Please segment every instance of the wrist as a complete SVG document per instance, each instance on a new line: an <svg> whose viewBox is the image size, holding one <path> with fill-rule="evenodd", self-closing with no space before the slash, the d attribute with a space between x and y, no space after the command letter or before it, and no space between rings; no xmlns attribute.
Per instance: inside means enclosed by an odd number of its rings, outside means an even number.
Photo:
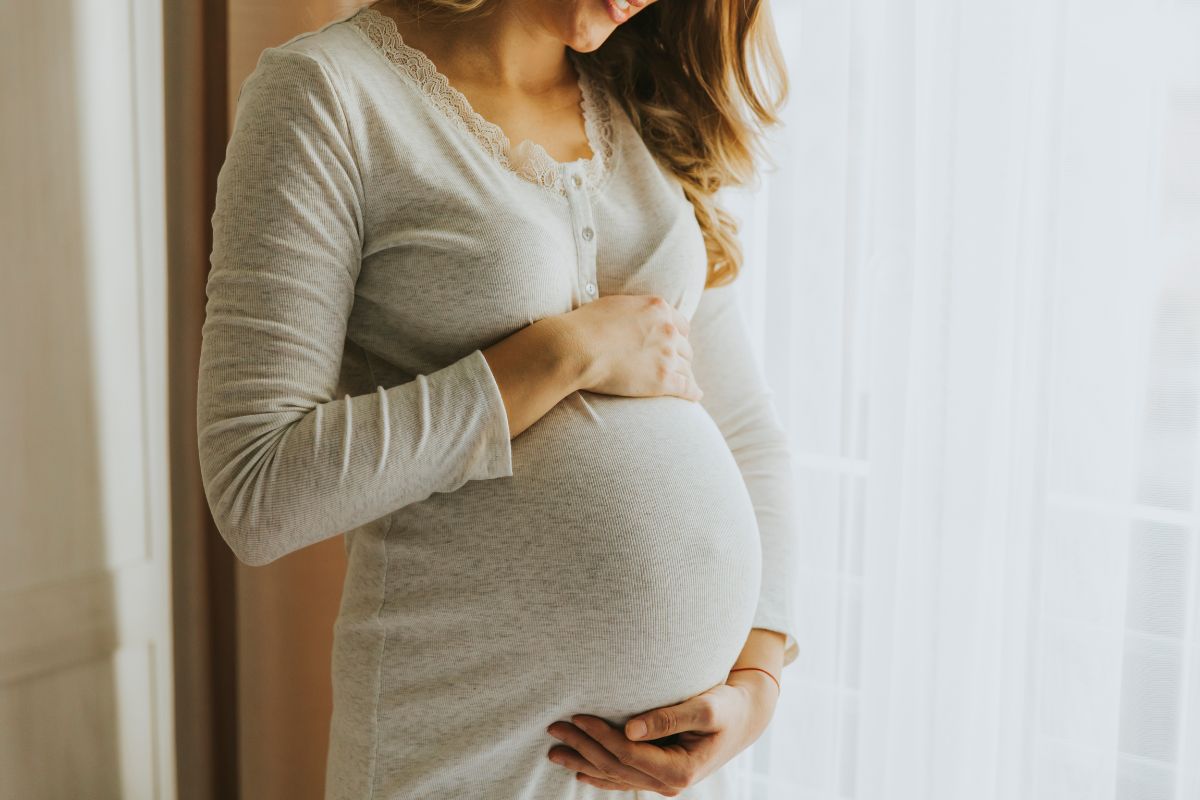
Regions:
<svg viewBox="0 0 1200 800"><path fill-rule="evenodd" d="M754 691L763 690L768 692L772 698L777 698L781 692L781 687L774 676L760 669L736 669L729 672L726 679L727 684L744 688L748 688Z"/></svg>
<svg viewBox="0 0 1200 800"><path fill-rule="evenodd" d="M772 680L762 673L754 670L745 670L730 673L727 677L726 684L744 694L748 707L752 710L747 719L751 730L750 741L756 740L766 728L773 716L778 701L779 689Z"/></svg>
<svg viewBox="0 0 1200 800"><path fill-rule="evenodd" d="M761 628L752 628L748 634L746 642L731 669L752 667L766 670L771 675L780 681L784 658L785 635L777 631Z"/></svg>
<svg viewBox="0 0 1200 800"><path fill-rule="evenodd" d="M547 345L553 354L554 359L561 369L570 392L587 389L599 382L600 362L588 339L583 333L578 324L572 320L567 313L541 319L535 324L541 327Z"/></svg>

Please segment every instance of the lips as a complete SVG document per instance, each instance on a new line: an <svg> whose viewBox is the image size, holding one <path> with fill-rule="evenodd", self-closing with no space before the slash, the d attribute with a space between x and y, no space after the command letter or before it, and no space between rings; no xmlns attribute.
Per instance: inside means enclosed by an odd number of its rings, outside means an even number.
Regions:
<svg viewBox="0 0 1200 800"><path fill-rule="evenodd" d="M610 16L615 22L619 24L629 19L636 9L644 7L649 0L602 0L605 4Z"/></svg>

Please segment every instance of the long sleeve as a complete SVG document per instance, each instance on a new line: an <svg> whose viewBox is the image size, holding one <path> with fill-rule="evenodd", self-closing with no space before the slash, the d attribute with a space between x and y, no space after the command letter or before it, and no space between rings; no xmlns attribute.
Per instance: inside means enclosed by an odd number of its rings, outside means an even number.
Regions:
<svg viewBox="0 0 1200 800"><path fill-rule="evenodd" d="M752 626L785 633L784 666L798 657L797 626L792 587L798 552L790 454L787 438L772 404L772 394L754 358L748 332L737 298L737 282L705 290L691 319L689 340L693 348L692 370L703 395L700 401L718 426L736 460L755 509L762 545L762 581L759 601Z"/></svg>
<svg viewBox="0 0 1200 800"><path fill-rule="evenodd" d="M240 560L256 566L381 517L438 492L451 492L471 480L512 476L510 432L500 390L480 349L410 382L355 396L335 397L348 322L361 263L363 232L363 188L345 115L325 67L309 55L281 48L268 48L240 90L233 131L218 178L210 272L198 380L198 444L203 485L219 531Z"/></svg>

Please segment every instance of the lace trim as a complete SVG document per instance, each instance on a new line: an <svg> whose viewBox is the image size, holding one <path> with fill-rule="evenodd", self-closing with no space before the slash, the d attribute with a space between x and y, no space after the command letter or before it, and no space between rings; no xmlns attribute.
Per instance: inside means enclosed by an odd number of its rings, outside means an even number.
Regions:
<svg viewBox="0 0 1200 800"><path fill-rule="evenodd" d="M431 104L477 139L486 151L503 166L519 176L565 197L566 191L562 168L565 164L554 159L542 145L527 139L513 147L502 129L476 112L463 94L453 87L424 52L404 42L393 19L371 7L365 7L349 19L381 53L410 76ZM568 163L581 165L588 187L596 187L607 171L613 156L613 132L610 102L604 89L578 61L573 51L567 50L578 72L585 134L593 154L590 158L581 158Z"/></svg>

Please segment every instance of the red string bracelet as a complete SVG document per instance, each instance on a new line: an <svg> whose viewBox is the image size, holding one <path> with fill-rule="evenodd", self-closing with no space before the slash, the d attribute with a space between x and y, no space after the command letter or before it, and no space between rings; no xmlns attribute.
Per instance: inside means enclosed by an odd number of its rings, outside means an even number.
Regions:
<svg viewBox="0 0 1200 800"><path fill-rule="evenodd" d="M781 692L780 682L775 677L772 673L764 669L756 667L743 667L730 670L730 673L742 670L756 670L768 675L777 685L777 689Z"/></svg>

